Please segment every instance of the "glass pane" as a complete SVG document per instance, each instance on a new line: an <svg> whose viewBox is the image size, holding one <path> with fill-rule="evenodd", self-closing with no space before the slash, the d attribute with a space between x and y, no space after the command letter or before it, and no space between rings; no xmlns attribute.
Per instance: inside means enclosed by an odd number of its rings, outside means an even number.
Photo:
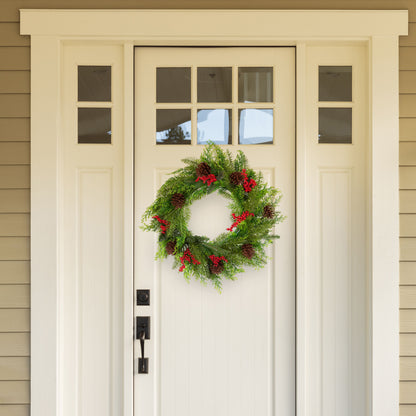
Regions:
<svg viewBox="0 0 416 416"><path fill-rule="evenodd" d="M319 143L352 143L352 108L319 108Z"/></svg>
<svg viewBox="0 0 416 416"><path fill-rule="evenodd" d="M167 67L165 68L157 68L156 77L156 101L159 103L182 103L191 101L191 69L188 67Z"/></svg>
<svg viewBox="0 0 416 416"><path fill-rule="evenodd" d="M273 102L273 67L240 67L238 70L238 88L239 102L243 102L247 103L252 102Z"/></svg>
<svg viewBox="0 0 416 416"><path fill-rule="evenodd" d="M78 66L78 101L111 101L111 66Z"/></svg>
<svg viewBox="0 0 416 416"><path fill-rule="evenodd" d="M208 140L220 145L232 144L232 110L226 109L204 109L197 112L197 144L207 144Z"/></svg>
<svg viewBox="0 0 416 416"><path fill-rule="evenodd" d="M352 101L352 66L319 66L319 101Z"/></svg>
<svg viewBox="0 0 416 416"><path fill-rule="evenodd" d="M156 144L191 144L191 110L187 109L158 109L156 115L156 127L157 131L156 136Z"/></svg>
<svg viewBox="0 0 416 416"><path fill-rule="evenodd" d="M198 102L232 102L232 67L201 67L197 69L197 90Z"/></svg>
<svg viewBox="0 0 416 416"><path fill-rule="evenodd" d="M239 111L239 144L273 144L273 109L244 109Z"/></svg>
<svg viewBox="0 0 416 416"><path fill-rule="evenodd" d="M111 108L78 108L78 143L111 143Z"/></svg>

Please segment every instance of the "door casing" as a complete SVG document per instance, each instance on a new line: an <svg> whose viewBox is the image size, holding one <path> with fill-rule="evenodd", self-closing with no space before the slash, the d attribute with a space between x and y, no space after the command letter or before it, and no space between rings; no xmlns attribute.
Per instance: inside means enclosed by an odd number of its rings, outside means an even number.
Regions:
<svg viewBox="0 0 416 416"><path fill-rule="evenodd" d="M307 250L307 225L304 217L309 204L304 191L305 167L308 157L303 144L307 135L309 111L303 94L306 83L306 54L308 47L318 44L337 46L364 42L368 45L369 84L369 138L371 146L368 163L371 180L369 193L371 197L370 298L371 331L369 400L372 414L386 416L398 414L399 393L399 308L398 285L399 267L398 195L398 35L407 35L407 11L301 11L165 10L21 10L21 34L31 35L31 138L32 142L31 187L32 224L31 229L31 303L32 307L31 366L31 415L36 416L62 415L61 398L63 393L60 379L63 362L60 311L62 271L60 257L62 223L60 198L62 125L61 120L62 55L67 44L118 45L122 51L124 74L122 89L123 93L123 126L126 143L124 151L125 167L124 277L126 282L124 294L125 334L123 395L124 415L132 415L132 384L131 369L132 347L128 346L132 325L132 259L133 98L133 49L135 45L197 46L278 46L290 45L297 47L297 286L298 312L297 323L297 406L299 415L308 415L308 367L305 361L309 335L305 323L305 306L308 294L306 262ZM174 13L175 25L170 25Z"/></svg>

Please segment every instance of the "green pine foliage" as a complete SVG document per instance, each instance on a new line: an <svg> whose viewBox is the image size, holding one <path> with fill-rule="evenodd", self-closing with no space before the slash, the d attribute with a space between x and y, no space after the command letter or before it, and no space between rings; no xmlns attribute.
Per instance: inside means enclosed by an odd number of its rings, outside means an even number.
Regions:
<svg viewBox="0 0 416 416"><path fill-rule="evenodd" d="M153 203L147 209L142 218L142 229L158 233L159 247L156 257L161 260L167 257L166 246L168 242L175 241L174 267L179 269L184 265L182 273L186 279L196 278L203 283L211 283L220 291L223 279L235 280L238 273L244 272L244 267L263 268L268 259L265 249L273 240L280 237L273 233L274 226L285 219L277 209L281 196L280 190L267 186L261 173L250 170L245 154L240 150L234 159L229 150L225 151L211 142L204 149L199 159L183 159L185 166L172 173L171 177L161 186ZM226 230L213 241L204 236L192 235L188 228L190 216L190 207L193 202L213 192L218 192L229 200L230 216L230 227L234 222L232 213L238 216L247 211L255 215L248 217L230 231ZM244 168L249 180L253 179L257 184L247 193L242 184L234 185L230 182L230 175L234 172L242 172ZM196 169L203 161L210 166L211 172L217 180L209 186L201 180L197 181ZM219 275L211 272L212 261L209 256L223 257L228 260L220 262L224 269ZM185 195L185 205L179 209L172 205L171 198L176 192ZM244 256L241 248L243 244L251 244L256 252L251 259ZM263 215L266 205L275 212L271 219ZM191 253L196 262L181 261L186 253ZM168 223L166 230L162 233L161 224L155 216Z"/></svg>

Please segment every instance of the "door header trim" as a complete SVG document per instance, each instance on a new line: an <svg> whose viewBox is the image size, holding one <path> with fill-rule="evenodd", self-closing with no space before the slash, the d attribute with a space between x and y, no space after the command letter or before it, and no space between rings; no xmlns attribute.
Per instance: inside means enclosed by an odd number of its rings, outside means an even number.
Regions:
<svg viewBox="0 0 416 416"><path fill-rule="evenodd" d="M392 36L407 35L408 25L408 10L383 11L379 10L368 10L364 11L350 10L336 11L322 10L42 10L22 9L21 14L21 35L42 35L66 37L79 36L93 38L105 38L130 39L142 44L150 40L153 45L156 40L166 45L179 44L202 44L207 41L211 44L224 44L242 42L253 44L270 44L276 42L294 44L294 39L309 38L343 38L354 39L371 36Z"/></svg>

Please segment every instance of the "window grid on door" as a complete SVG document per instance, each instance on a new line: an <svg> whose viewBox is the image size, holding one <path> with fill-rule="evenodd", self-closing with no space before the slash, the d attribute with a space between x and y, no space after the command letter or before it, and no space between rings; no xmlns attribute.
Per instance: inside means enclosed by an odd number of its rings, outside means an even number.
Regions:
<svg viewBox="0 0 416 416"><path fill-rule="evenodd" d="M271 66L263 67L256 66L250 67L241 67L234 65L221 67L192 66L184 67L156 67L156 74L155 113L156 121L156 144L169 144L192 145L205 144L214 137L213 141L220 145L243 144L276 144L275 129L277 110L277 69ZM183 74L189 73L184 70L190 68L190 100L186 103L178 93L178 100L159 100L160 96L172 96L161 92L157 82L168 85L167 80L162 78L160 74L168 75L171 68L171 80L178 74L178 69L183 69ZM213 96L211 89L201 93L202 83L198 84L198 70L200 75L200 80L205 77L210 85L207 75L213 77L220 76L228 82L228 68L231 74L231 94L227 91L220 92L224 97L215 98L211 100L202 101L204 94ZM239 80L239 72L245 73L255 81L254 91L251 91L251 96L266 97L261 101L243 102L242 84ZM178 84L184 85L181 79Z"/></svg>

